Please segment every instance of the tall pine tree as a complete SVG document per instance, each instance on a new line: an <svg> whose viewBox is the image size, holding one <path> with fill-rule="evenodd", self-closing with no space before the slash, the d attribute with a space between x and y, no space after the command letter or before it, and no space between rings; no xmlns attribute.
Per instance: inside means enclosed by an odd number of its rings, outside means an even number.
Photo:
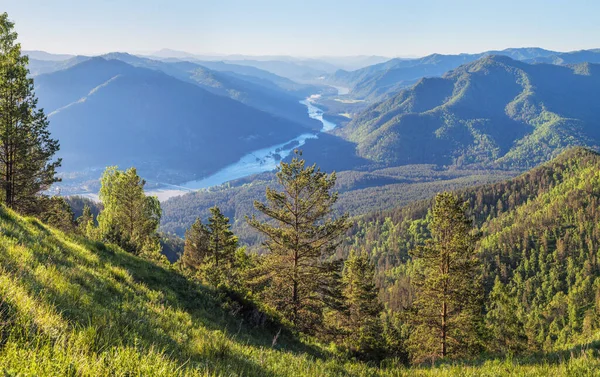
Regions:
<svg viewBox="0 0 600 377"><path fill-rule="evenodd" d="M500 353L519 353L523 351L527 348L527 338L524 331L524 324L518 319L519 310L519 306L516 299L510 296L509 292L506 286L501 282L499 277L496 277L493 288L488 297L487 304L486 324L491 340L487 343L487 347L490 351Z"/></svg>
<svg viewBox="0 0 600 377"><path fill-rule="evenodd" d="M436 196L432 212L432 220L430 226L432 239L428 240L425 245L413 251L412 255L422 267L422 271L412 278L417 294L414 304L415 310L413 321L415 327L409 338L409 347L415 361L433 360L437 358L466 356L479 345L482 322L482 296L480 263L474 248L476 240L472 234L472 222L467 215L467 203L461 202L457 196L451 193L443 193Z"/></svg>
<svg viewBox="0 0 600 377"><path fill-rule="evenodd" d="M231 268L232 263L238 246L238 239L233 233L230 228L230 221L228 217L224 216L219 207L216 206L210 209L211 215L208 220L208 228L211 236L210 241L210 248L216 268Z"/></svg>
<svg viewBox="0 0 600 377"><path fill-rule="evenodd" d="M2 192L0 199L9 207L21 212L36 214L39 210L36 197L58 180L54 172L60 165L60 159L51 162L53 156L59 149L59 143L50 137L47 119L42 109L37 109L37 100L35 96L33 79L28 78L28 57L21 55L21 45L16 43L17 33L13 31L14 25L8 18L8 14L4 13L0 15L0 185Z"/></svg>
<svg viewBox="0 0 600 377"><path fill-rule="evenodd" d="M261 282L268 287L263 292L263 299L279 311L302 331L313 332L321 328L324 308L336 302L339 297L333 297L336 290L332 288L340 285L335 280L339 275L340 264L327 261L334 253L339 244L340 236L349 228L348 215L333 218L333 206L338 197L337 193L332 191L336 178L335 173L328 175L315 166L305 166L305 161L299 158L300 152L289 163L281 162L277 176L281 191L268 187L266 191L267 203L255 202L255 208L266 216L267 220L263 222L254 216L247 222L267 239L263 243L267 252L261 265Z"/></svg>

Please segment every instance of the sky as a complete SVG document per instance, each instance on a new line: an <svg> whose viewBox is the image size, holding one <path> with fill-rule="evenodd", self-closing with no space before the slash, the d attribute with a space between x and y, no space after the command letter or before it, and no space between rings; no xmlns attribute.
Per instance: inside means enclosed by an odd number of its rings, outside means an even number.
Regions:
<svg viewBox="0 0 600 377"><path fill-rule="evenodd" d="M471 53L511 47L539 47L560 51L567 51L600 47L600 0L379 0L301 0L168 0L0 0L0 10L6 11L15 23L23 49L75 54L99 54L116 51L135 53L147 53L166 48L198 54L221 54L323 56L375 55L389 56L422 56L432 53Z"/></svg>

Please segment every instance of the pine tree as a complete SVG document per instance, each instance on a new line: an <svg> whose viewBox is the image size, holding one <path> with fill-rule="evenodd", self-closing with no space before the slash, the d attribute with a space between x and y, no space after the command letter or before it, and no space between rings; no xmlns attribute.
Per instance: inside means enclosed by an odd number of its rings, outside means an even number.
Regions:
<svg viewBox="0 0 600 377"><path fill-rule="evenodd" d="M379 360L383 355L383 329L380 317L382 306L378 299L378 291L374 282L375 266L370 262L367 254L363 252L358 255L353 249L344 264L343 279L344 288L343 292L347 307L345 328L346 332L345 344L353 353L363 358Z"/></svg>
<svg viewBox="0 0 600 377"><path fill-rule="evenodd" d="M131 168L126 171L121 171L114 167L108 167L101 178L101 187L99 196L104 208L98 216L98 224L101 237L107 241L116 243L125 249L136 254L142 253L157 254L160 250L159 238L157 232L160 221L161 213L160 203L156 197L145 195L144 191L145 181L138 176L135 168Z"/></svg>
<svg viewBox="0 0 600 377"><path fill-rule="evenodd" d="M230 229L230 222L229 218L224 216L219 208L216 206L210 209L211 215L208 220L208 228L211 236L210 239L210 248L213 258L214 264L217 269L222 268L231 268L238 245L238 240L237 238Z"/></svg>
<svg viewBox="0 0 600 377"><path fill-rule="evenodd" d="M524 351L527 347L527 338L524 332L523 324L518 317L518 305L510 296L508 291L505 285L501 283L500 279L496 277L493 289L489 294L486 318L486 323L491 340L488 345L489 349L494 352L509 353L516 353Z"/></svg>
<svg viewBox="0 0 600 377"><path fill-rule="evenodd" d="M480 337L482 298L480 263L474 249L475 239L471 233L472 224L467 215L467 203L462 203L456 195L449 193L443 193L436 196L432 212L432 221L430 225L432 239L428 240L425 245L414 250L412 255L424 270L413 277L413 283L417 293L413 322L415 327L409 339L409 345L413 359L417 362L439 358L467 356L473 349L478 347Z"/></svg>
<svg viewBox="0 0 600 377"><path fill-rule="evenodd" d="M184 252L181 261L186 268L194 272L198 272L209 254L210 244L210 235L208 230L198 217L195 222L191 226L185 233L185 239Z"/></svg>
<svg viewBox="0 0 600 377"><path fill-rule="evenodd" d="M76 228L73 211L70 206L64 198L58 196L48 197L44 196L37 199L37 204L39 212L37 216L42 222L57 228L65 232L75 232Z"/></svg>
<svg viewBox="0 0 600 377"><path fill-rule="evenodd" d="M92 233L95 226L94 221L94 217L91 210L90 206L86 203L84 206L82 215L77 219L77 225L79 233L89 238L94 238Z"/></svg>
<svg viewBox="0 0 600 377"><path fill-rule="evenodd" d="M48 121L42 109L37 109L37 100L35 96L33 79L27 77L29 72L27 68L28 62L27 56L22 56L20 43L16 43L17 33L13 31L14 24L8 18L8 14L4 13L0 15L0 187L2 191L0 198L8 207L24 213L38 214L39 210L37 204L37 196L58 180L54 172L60 165L60 159L51 162L53 156L59 149L59 143L51 138L48 129Z"/></svg>
<svg viewBox="0 0 600 377"><path fill-rule="evenodd" d="M340 236L349 228L348 215L343 215L336 219L333 218L333 206L339 196L332 191L336 178L335 173L328 175L322 172L314 165L306 168L305 161L300 159L300 152L289 163L281 162L277 176L282 192L268 187L266 191L267 204L255 202L255 208L267 217L267 221L261 221L255 217L248 219L249 225L265 236L266 255L262 260L260 277L257 281L267 286L263 293L264 300L278 310L300 330L314 333L323 321L323 308L335 304L337 298L332 297L338 285L335 281L339 276L340 264L328 261L338 247Z"/></svg>
<svg viewBox="0 0 600 377"><path fill-rule="evenodd" d="M201 220L197 219L196 221L186 233L184 251L182 263L191 270L203 276L207 281L216 286L221 283L234 284L235 272L236 251L238 250L238 240L231 230L231 226L228 218L222 214L219 208L216 206L210 209L211 214L206 225L202 224Z"/></svg>

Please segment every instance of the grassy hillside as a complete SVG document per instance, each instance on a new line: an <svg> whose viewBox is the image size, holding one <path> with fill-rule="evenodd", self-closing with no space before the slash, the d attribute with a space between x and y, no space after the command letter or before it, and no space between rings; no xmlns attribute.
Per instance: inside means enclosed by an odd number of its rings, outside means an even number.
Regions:
<svg viewBox="0 0 600 377"><path fill-rule="evenodd" d="M347 361L322 347L298 340L284 329L278 338L277 331L281 326L248 306L239 307L210 290L187 280L171 268L132 256L117 248L67 235L46 226L34 219L21 217L0 206L0 371L6 376L345 376L550 376L578 376L593 375L600 366L595 344L565 352L522 359L496 360L482 360L469 364L410 369L392 363L381 369L356 362Z"/></svg>
<svg viewBox="0 0 600 377"><path fill-rule="evenodd" d="M600 66L586 63L574 66L561 66L545 64L528 64L502 56L489 56L462 66L439 78L424 79L410 89L402 91L390 99L373 106L358 116L339 132L358 144L358 153L362 157L392 165L428 163L466 165L473 164L499 165L516 168L529 168L555 156L566 147L577 145L596 146L600 144L600 136L595 104L600 97Z"/></svg>
<svg viewBox="0 0 600 377"><path fill-rule="evenodd" d="M47 227L34 219L23 218L2 207L0 214L0 369L8 375L142 375L270 375L277 369L306 372L326 366L307 362L321 351L292 338L285 330L273 346L273 341L278 327L258 312L244 313L244 309L223 303L214 292L190 282L173 270L126 253L116 247L72 237Z"/></svg>

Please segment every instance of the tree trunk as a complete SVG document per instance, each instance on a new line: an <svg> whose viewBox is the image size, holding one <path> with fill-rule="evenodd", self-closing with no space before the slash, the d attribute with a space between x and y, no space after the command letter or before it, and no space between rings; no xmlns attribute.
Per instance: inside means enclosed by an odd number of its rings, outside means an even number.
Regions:
<svg viewBox="0 0 600 377"><path fill-rule="evenodd" d="M9 160L7 164L6 171L7 169L6 176L6 204L9 208L14 209L15 204L14 197L15 194L14 189L14 169L12 157L13 156L9 155ZM13 152L8 152L11 154Z"/></svg>
<svg viewBox="0 0 600 377"><path fill-rule="evenodd" d="M441 325L441 356L442 358L446 357L447 353L446 341L447 333L447 303L444 301L442 304Z"/></svg>
<svg viewBox="0 0 600 377"><path fill-rule="evenodd" d="M297 250L294 254L294 267L293 265L294 270L293 275L294 275L293 280L293 290L292 294L293 312L293 321L294 325L297 325L298 307L298 272L297 274L298 268L298 253Z"/></svg>
<svg viewBox="0 0 600 377"><path fill-rule="evenodd" d="M215 229L215 251L214 249L215 257L215 265L218 269L219 263L219 236L218 229Z"/></svg>

